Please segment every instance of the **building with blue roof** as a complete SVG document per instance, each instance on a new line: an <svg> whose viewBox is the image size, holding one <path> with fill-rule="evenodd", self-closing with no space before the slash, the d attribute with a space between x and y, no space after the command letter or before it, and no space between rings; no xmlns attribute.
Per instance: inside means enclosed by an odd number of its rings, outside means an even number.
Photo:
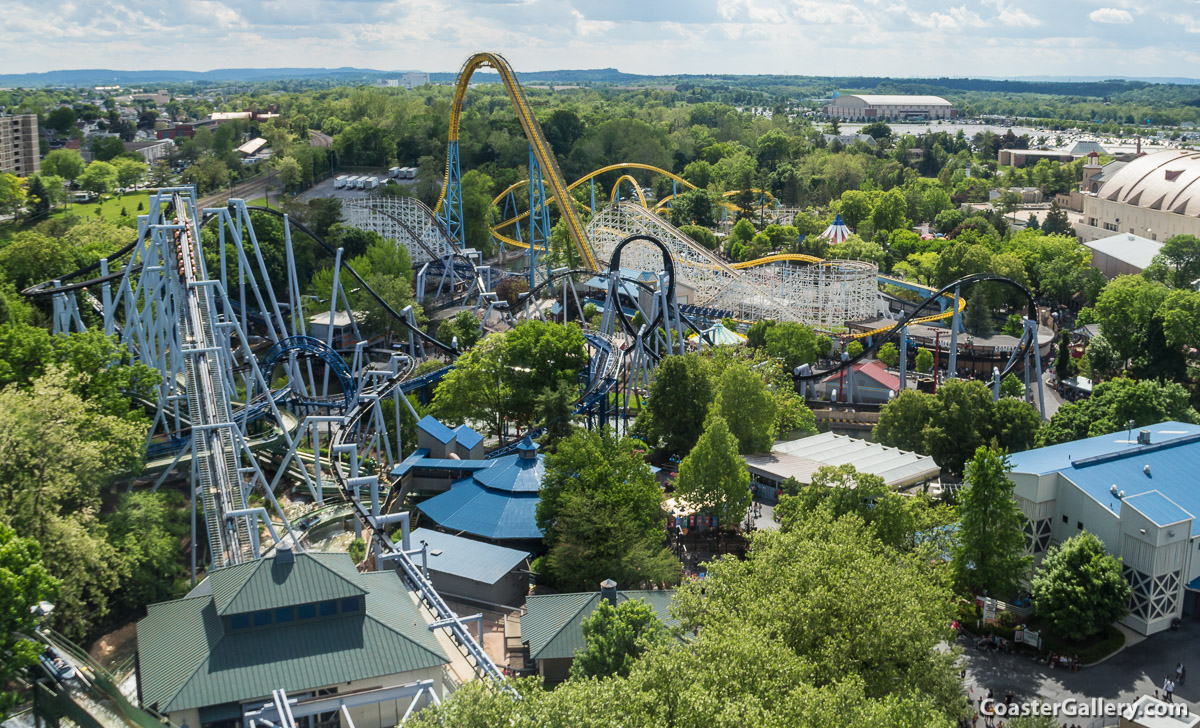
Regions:
<svg viewBox="0 0 1200 728"><path fill-rule="evenodd" d="M535 512L540 498L538 493L544 472L544 457L538 452L537 445L527 436L518 448L516 453L484 461L487 465L451 483L448 490L418 504L417 508L444 530L454 533L465 533L494 542L510 544L524 548L538 549L543 535L536 523Z"/></svg>
<svg viewBox="0 0 1200 728"><path fill-rule="evenodd" d="M1053 546L1084 530L1094 533L1114 556L1121 557L1125 576L1131 584L1130 614L1122 621L1128 626L1146 635L1166 629L1174 618L1187 614L1200 617L1200 472L1200 426L1177 422L1167 422L1013 454L1009 476L1015 485L1014 494L1026 518L1027 545L1038 560Z"/></svg>
<svg viewBox="0 0 1200 728"><path fill-rule="evenodd" d="M424 547L429 579L440 595L449 599L486 605L522 606L529 591L529 553L425 528L418 528L411 533L412 543Z"/></svg>

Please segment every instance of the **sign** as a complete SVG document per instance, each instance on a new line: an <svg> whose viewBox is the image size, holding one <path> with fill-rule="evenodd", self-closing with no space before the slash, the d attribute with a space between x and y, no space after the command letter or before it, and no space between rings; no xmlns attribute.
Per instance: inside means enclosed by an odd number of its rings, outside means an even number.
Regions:
<svg viewBox="0 0 1200 728"><path fill-rule="evenodd" d="M1021 638L1021 640L1024 644L1032 646L1040 649L1041 645L1040 633L1036 631L1025 630Z"/></svg>
<svg viewBox="0 0 1200 728"><path fill-rule="evenodd" d="M668 516L668 528L674 528L676 524L675 516L671 515L672 516Z"/></svg>
<svg viewBox="0 0 1200 728"><path fill-rule="evenodd" d="M718 528L718 519L715 515L712 518L712 528L714 529Z"/></svg>
<svg viewBox="0 0 1200 728"><path fill-rule="evenodd" d="M983 620L985 625L994 625L996 622L997 603L995 599L991 598L984 598L983 603Z"/></svg>
<svg viewBox="0 0 1200 728"><path fill-rule="evenodd" d="M688 518L688 526L691 527L695 527L696 523L696 519L695 515L689 515Z"/></svg>

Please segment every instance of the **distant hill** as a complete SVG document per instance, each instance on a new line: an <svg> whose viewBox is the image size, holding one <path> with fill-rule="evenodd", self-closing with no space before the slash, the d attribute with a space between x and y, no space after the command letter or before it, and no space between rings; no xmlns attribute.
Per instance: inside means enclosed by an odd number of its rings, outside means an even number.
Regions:
<svg viewBox="0 0 1200 728"><path fill-rule="evenodd" d="M56 86L139 85L157 83L203 82L255 82L294 79L313 79L322 78L352 80L359 79L373 79L398 73L348 67L331 69L315 68L220 69L202 72L175 70L155 70L137 71L98 69L65 70L25 74L0 74L0 86Z"/></svg>
<svg viewBox="0 0 1200 728"><path fill-rule="evenodd" d="M923 93L953 91L971 91L1100 96L1154 84L1169 84L1183 86L1200 85L1199 79L1179 77L1034 76L975 78L847 77L718 74L677 74L657 76L625 73L613 68L536 71L517 71L524 83L591 84L668 84L682 82L704 85L803 86L815 83L842 89L882 89L892 92ZM251 83L288 80L327 80L339 83L371 82L383 78L398 78L404 71L342 67L338 68L236 68L205 71L163 70L132 71L103 69L65 70L24 74L0 74L0 87L123 85L132 86L194 82L199 83ZM456 71L430 72L433 83L453 83ZM478 83L498 82L498 76L489 70L482 70L473 77Z"/></svg>

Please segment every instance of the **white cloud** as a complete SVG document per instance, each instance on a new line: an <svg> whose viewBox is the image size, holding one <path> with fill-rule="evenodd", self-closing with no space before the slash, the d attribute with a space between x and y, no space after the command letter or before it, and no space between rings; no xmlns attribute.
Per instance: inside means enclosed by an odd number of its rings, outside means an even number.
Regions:
<svg viewBox="0 0 1200 728"><path fill-rule="evenodd" d="M1041 21L1020 8L1012 6L1002 0L983 0L983 4L995 7L998 13L996 19L1000 24L1010 27L1036 27L1041 25Z"/></svg>
<svg viewBox="0 0 1200 728"><path fill-rule="evenodd" d="M1126 24L1135 22L1133 17L1127 10L1105 7L1093 11L1087 16L1094 22L1112 24Z"/></svg>
<svg viewBox="0 0 1200 728"><path fill-rule="evenodd" d="M867 18L859 8L839 2L823 2L819 0L794 0L790 3L792 15L796 18L806 23L826 25L860 25L867 23Z"/></svg>
<svg viewBox="0 0 1200 728"><path fill-rule="evenodd" d="M961 30L967 28L981 28L987 25L979 15L973 11L967 9L965 5L952 7L943 12L934 12L926 16L910 11L910 19L916 24L924 28L936 30Z"/></svg>

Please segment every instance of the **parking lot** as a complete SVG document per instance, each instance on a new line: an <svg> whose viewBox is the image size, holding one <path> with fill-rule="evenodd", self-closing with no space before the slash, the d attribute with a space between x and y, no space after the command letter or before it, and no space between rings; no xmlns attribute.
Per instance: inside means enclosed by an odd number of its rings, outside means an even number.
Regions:
<svg viewBox="0 0 1200 728"><path fill-rule="evenodd" d="M374 172L341 173L323 181L296 196L297 201L304 201L314 198L362 199L372 196L384 187L384 180L388 179L386 169ZM375 190L341 188L336 190L334 186L335 178L343 174L350 176L362 176L367 175L374 176L380 180L380 187ZM416 180L391 180L387 184L413 185Z"/></svg>

